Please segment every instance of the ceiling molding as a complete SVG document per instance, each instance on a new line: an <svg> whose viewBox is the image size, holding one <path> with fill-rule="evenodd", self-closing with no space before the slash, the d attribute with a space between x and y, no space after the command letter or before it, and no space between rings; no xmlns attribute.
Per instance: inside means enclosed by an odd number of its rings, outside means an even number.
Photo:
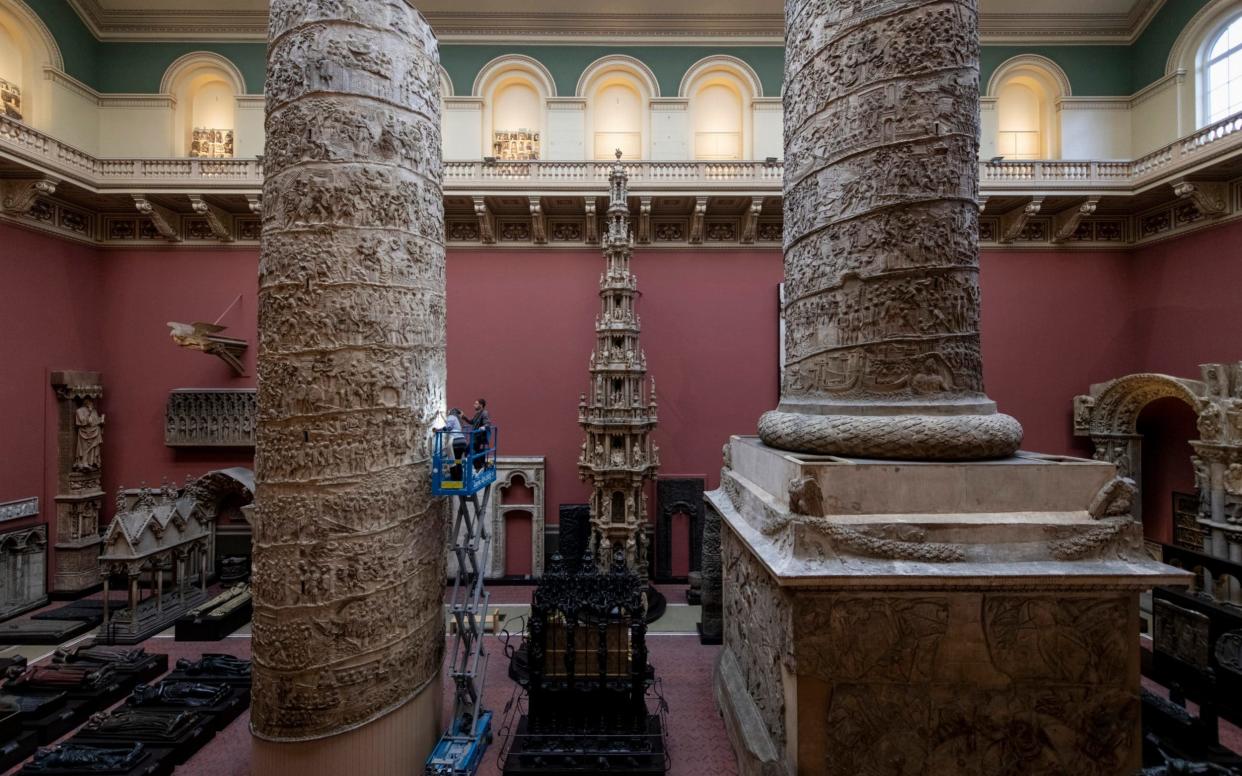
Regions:
<svg viewBox="0 0 1242 776"><path fill-rule="evenodd" d="M456 7L446 10L423 11L442 43L489 43L520 38L524 43L685 45L726 41L732 44L777 45L783 44L783 13L745 13L709 12L611 13L586 10L564 11L511 10L480 12L476 9ZM112 5L108 0L67 0L93 34L103 41L266 41L267 12L264 8L187 9L173 7L169 0L148 0L141 4ZM1101 13L1066 13L1051 9L1026 12L981 14L980 30L983 43L1130 44L1140 36L1167 0L1135 0L1130 10Z"/></svg>

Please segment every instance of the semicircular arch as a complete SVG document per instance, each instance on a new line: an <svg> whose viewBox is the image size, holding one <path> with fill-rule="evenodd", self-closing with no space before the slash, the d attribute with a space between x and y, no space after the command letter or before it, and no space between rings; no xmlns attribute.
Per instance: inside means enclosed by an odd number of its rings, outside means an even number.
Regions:
<svg viewBox="0 0 1242 776"><path fill-rule="evenodd" d="M1204 390L1203 382L1154 373L1141 373L1122 377L1110 382L1095 398L1092 410L1090 434L1095 435L1133 435L1137 433L1137 422L1140 414L1145 407L1154 401L1165 398L1176 398L1181 400L1197 413Z"/></svg>

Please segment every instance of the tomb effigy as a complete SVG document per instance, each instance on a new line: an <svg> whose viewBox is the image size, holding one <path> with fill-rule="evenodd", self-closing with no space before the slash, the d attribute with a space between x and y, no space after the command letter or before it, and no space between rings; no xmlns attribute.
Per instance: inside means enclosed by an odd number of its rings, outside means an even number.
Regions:
<svg viewBox="0 0 1242 776"><path fill-rule="evenodd" d="M214 641L222 639L246 623L250 621L252 610L252 596L249 584L239 583L228 588L212 598L188 611L175 621L175 638L179 641Z"/></svg>
<svg viewBox="0 0 1242 776"><path fill-rule="evenodd" d="M1128 510L1134 487L1108 463L1018 452L1022 429L984 394L979 339L977 152L979 129L979 38L976 0L786 1L785 363L780 406L759 421L759 437L733 437L726 446L720 489L708 495L708 506L719 514L724 649L716 673L716 692L743 774L899 774L1021 773L1131 774L1140 766L1138 593L1154 585L1184 583L1186 574L1150 561Z"/></svg>
<svg viewBox="0 0 1242 776"><path fill-rule="evenodd" d="M641 322L635 308L637 281L630 269L634 242L630 230L627 177L619 149L609 178L610 194L606 231L601 240L606 264L599 286L601 310L595 321L596 345L590 357L591 386L580 398L578 422L585 432L578 463L580 479L590 484L591 546L600 569L609 569L615 551L622 551L627 565L645 581L649 575L648 518L646 487L659 469L659 451L649 437L657 424L657 404L653 380L649 395L646 385L646 357L639 340Z"/></svg>
<svg viewBox="0 0 1242 776"><path fill-rule="evenodd" d="M275 0L270 4L259 309L256 463L257 487L254 521L252 770L265 773L416 772L440 735L440 671L444 649L443 613L445 509L430 493L429 433L445 392L444 251L438 45L430 27L410 2Z"/></svg>

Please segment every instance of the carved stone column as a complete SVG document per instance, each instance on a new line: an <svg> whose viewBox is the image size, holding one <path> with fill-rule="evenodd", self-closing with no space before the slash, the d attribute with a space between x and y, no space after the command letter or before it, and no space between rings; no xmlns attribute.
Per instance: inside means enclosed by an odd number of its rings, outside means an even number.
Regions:
<svg viewBox="0 0 1242 776"><path fill-rule="evenodd" d="M106 415L100 406L103 395L100 373L84 371L56 371L51 374L51 384L57 398L57 476L56 515L49 538L54 548L52 592L72 592L90 588L100 582L98 558L101 540L99 525L103 495L101 487L103 434L106 427Z"/></svg>
<svg viewBox="0 0 1242 776"><path fill-rule="evenodd" d="M254 679L251 718L255 741L252 769L258 773L420 773L439 731L439 676L443 647L444 509L429 493L429 428L443 402L445 378L444 266L438 48L430 28L412 4L379 0L273 0L270 11L265 170L260 295L254 551Z"/></svg>
<svg viewBox="0 0 1242 776"><path fill-rule="evenodd" d="M999 413L984 393L979 338L977 155L979 124L979 47L976 0L872 4L840 1L787 0L785 229L786 349L788 354L780 406L760 419L759 434L768 445L793 451L903 459L956 460L1002 457L1015 452L1023 435L1017 420Z"/></svg>

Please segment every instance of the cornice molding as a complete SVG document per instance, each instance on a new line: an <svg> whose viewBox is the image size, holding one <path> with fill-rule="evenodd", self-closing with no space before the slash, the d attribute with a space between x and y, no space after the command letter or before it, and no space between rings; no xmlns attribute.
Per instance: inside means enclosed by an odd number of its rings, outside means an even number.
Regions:
<svg viewBox="0 0 1242 776"><path fill-rule="evenodd" d="M1054 104L1058 111L1088 110L1110 110L1125 111L1131 108L1132 98L1123 96L1119 97L1059 97Z"/></svg>
<svg viewBox="0 0 1242 776"><path fill-rule="evenodd" d="M79 96L101 108L158 108L165 109L175 107L177 101L175 96L171 94L101 93L70 75L54 68L44 67L44 78L74 92ZM260 109L263 98L259 95Z"/></svg>
<svg viewBox="0 0 1242 776"><path fill-rule="evenodd" d="M781 12L740 14L714 13L674 13L644 14L583 11L553 12L522 10L482 13L465 10L423 11L442 43L489 43L518 38L527 43L560 44L609 44L684 45L727 41L733 44L782 45L785 28ZM96 38L105 41L265 41L268 15L266 11L152 8L108 9L98 0L66 0ZM979 29L984 43L1131 44L1144 32L1166 0L1139 0L1129 12L1104 14L1043 12L998 14L982 12Z"/></svg>

